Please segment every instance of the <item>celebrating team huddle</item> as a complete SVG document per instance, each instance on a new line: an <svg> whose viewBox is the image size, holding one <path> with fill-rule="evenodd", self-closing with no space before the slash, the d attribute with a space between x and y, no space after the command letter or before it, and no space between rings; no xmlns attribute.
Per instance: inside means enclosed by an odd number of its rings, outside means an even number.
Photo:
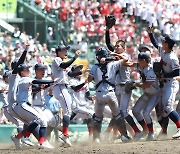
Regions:
<svg viewBox="0 0 180 154"><path fill-rule="evenodd" d="M101 143L102 136L101 131L103 117L112 118L105 132L108 138L112 128L116 136L114 140L118 138L123 142L137 141L144 137L148 141L156 140L154 130L153 121L151 115L152 110L155 109L158 121L161 127L161 131L157 138L166 139L169 119L173 121L177 128L177 132L172 137L175 139L180 137L180 115L173 107L176 95L179 89L179 73L180 67L178 58L173 50L175 42L169 35L165 35L162 39L162 44L159 45L152 32L152 27L148 27L148 33L151 41L155 48L159 51L160 59L151 57L151 48L147 45L142 45L139 49L138 59L136 63L133 63L126 51L126 43L122 40L118 40L114 46L111 44L109 31L114 25L116 20L113 15L106 17L106 30L105 35L106 47L99 47L96 52L97 64L94 64L91 69L83 69L83 65L73 65L74 61L78 58L81 53L78 49L74 57L68 61L64 61L67 57L70 46L59 45L56 49L56 57L52 62L51 68L52 72L50 81L44 78L46 67L40 63L35 64L34 68L35 74L35 78L30 78L30 66L26 64L25 59L28 52L29 45L27 42L25 50L19 59L16 59L11 63L12 71L4 74L3 78L5 82L1 91L0 96L4 104L5 114L8 119L17 126L17 134L11 137L17 149L21 149L23 144L34 146L29 137L32 133L37 140L39 148L47 148L51 149L55 148L50 143L50 139L51 133L55 128L62 133L57 138L63 142L63 146L67 147L72 146L69 135L68 130L70 122L74 117L80 117L86 120L90 139L92 142ZM60 125L61 116L54 111L51 110L45 102L45 97L50 94L60 105L63 111L62 120L62 125ZM132 108L132 115L128 110L133 89L140 88L144 91ZM130 76L132 69L140 74L141 82L132 82ZM90 96L88 85L94 80L95 85L96 96ZM128 125L134 133L130 135L127 130ZM88 75L87 79L84 80L83 77Z"/></svg>

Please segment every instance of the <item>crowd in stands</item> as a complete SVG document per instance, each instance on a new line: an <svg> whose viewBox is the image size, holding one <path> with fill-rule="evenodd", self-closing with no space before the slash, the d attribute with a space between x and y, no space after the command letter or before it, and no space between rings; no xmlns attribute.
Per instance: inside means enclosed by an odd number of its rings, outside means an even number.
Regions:
<svg viewBox="0 0 180 154"><path fill-rule="evenodd" d="M31 0L36 3L34 4L40 7L47 12L53 13L55 9L59 11L59 19L64 23L68 21L71 25L70 29L69 42L74 43L78 43L87 42L96 41L97 44L104 44L104 28L105 22L104 17L111 14L116 16L116 26L113 27L110 32L111 34L111 41L115 43L117 39L122 39L126 41L130 48L128 48L128 52L132 53L138 49L132 45L136 45L144 43L149 44L150 42L147 31L147 26L152 25L155 27L155 33L158 37L161 34L171 34L178 43L180 40L180 2L176 0L172 1L168 0L125 0L127 1L121 0L114 1L110 0L90 0L92 1L84 0L80 1L76 0L60 0Z"/></svg>
<svg viewBox="0 0 180 154"><path fill-rule="evenodd" d="M107 0L90 0L92 1L84 0L80 1L76 0L30 0L32 5L36 5L47 12L54 13L53 9L59 11L59 17L62 22L70 21L71 24L69 37L68 41L72 44L81 44L87 53L87 48L91 41L98 46L103 44L104 46L105 42L104 36L105 30L105 22L104 17L110 14L116 16L116 25L110 30L111 38L111 42L115 43L118 39L122 39L126 41L128 46L127 50L132 56L133 60L137 54L138 49L138 45L145 43L151 46L147 30L147 26L152 24L155 28L154 31L157 37L161 34L172 34L174 39L178 42L180 39L180 8L179 1L175 0L173 2L169 0L125 0L117 0L116 2ZM13 35L14 36L9 36L6 32L0 35L0 52L1 62L0 69L9 69L9 64L14 58L19 56L22 52L24 48L24 42L28 40L31 45L31 56L27 57L30 63L34 63L34 58L36 62L41 62L43 58L47 59L50 55L49 54L49 49L46 44L40 44L38 40L39 33L33 40L32 36L27 35L26 32L20 32L18 27ZM53 28L49 26L48 31L48 39L54 39L53 32ZM17 39L18 39L13 45L12 43L12 37ZM180 48L177 46L173 49L178 52Z"/></svg>

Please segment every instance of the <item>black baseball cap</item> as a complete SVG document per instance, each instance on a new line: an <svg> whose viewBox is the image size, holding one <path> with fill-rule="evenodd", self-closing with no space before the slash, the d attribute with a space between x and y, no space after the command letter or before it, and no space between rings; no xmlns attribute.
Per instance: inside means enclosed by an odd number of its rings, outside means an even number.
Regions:
<svg viewBox="0 0 180 154"><path fill-rule="evenodd" d="M140 52L142 53L139 53L138 57L138 61L139 59L143 59L148 63L149 63L151 58L149 54L145 52Z"/></svg>
<svg viewBox="0 0 180 154"><path fill-rule="evenodd" d="M75 69L79 68L82 69L83 67L83 65L73 65L71 69L72 73Z"/></svg>
<svg viewBox="0 0 180 154"><path fill-rule="evenodd" d="M34 67L35 70L40 69L47 69L47 67L41 63L37 63Z"/></svg>
<svg viewBox="0 0 180 154"><path fill-rule="evenodd" d="M161 37L161 40L166 42L170 47L173 47L174 46L175 42L170 35L165 34L165 35Z"/></svg>
<svg viewBox="0 0 180 154"><path fill-rule="evenodd" d="M7 71L3 74L3 78L4 80L7 76L8 78L11 73L8 71Z"/></svg>
<svg viewBox="0 0 180 154"><path fill-rule="evenodd" d="M70 49L70 46L60 45L56 47L56 54L60 51L66 50Z"/></svg>
<svg viewBox="0 0 180 154"><path fill-rule="evenodd" d="M139 52L142 52L143 48L145 51L150 51L151 53L151 48L148 46L146 45L142 45L138 48Z"/></svg>
<svg viewBox="0 0 180 154"><path fill-rule="evenodd" d="M31 66L29 66L25 64L20 64L18 67L18 71L19 73L24 70L28 70Z"/></svg>

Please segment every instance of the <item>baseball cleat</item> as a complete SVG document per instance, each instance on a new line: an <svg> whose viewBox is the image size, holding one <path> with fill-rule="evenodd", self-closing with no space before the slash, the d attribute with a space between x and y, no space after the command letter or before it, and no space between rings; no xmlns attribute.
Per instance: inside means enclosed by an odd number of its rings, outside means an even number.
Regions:
<svg viewBox="0 0 180 154"><path fill-rule="evenodd" d="M46 141L45 141L41 144L38 143L37 145L39 149L54 149L54 148L48 141L47 139Z"/></svg>
<svg viewBox="0 0 180 154"><path fill-rule="evenodd" d="M146 139L146 141L153 141L154 139L154 133L148 133L148 135Z"/></svg>
<svg viewBox="0 0 180 154"><path fill-rule="evenodd" d="M110 133L106 131L103 133L103 139L105 143L108 143L110 140L110 136L109 138L110 134Z"/></svg>
<svg viewBox="0 0 180 154"><path fill-rule="evenodd" d="M127 135L125 134L121 136L122 143L123 142L127 142L131 141L131 138Z"/></svg>
<svg viewBox="0 0 180 154"><path fill-rule="evenodd" d="M16 138L15 135L13 136L11 136L11 138L14 143L16 147L16 149L21 149L20 140L21 139Z"/></svg>
<svg viewBox="0 0 180 154"><path fill-rule="evenodd" d="M61 140L63 140L65 144L63 144L67 147L71 147L72 145L69 139L69 136L62 135L61 137L60 135Z"/></svg>
<svg viewBox="0 0 180 154"><path fill-rule="evenodd" d="M180 137L180 129L179 127L175 135L174 134L172 138L175 139Z"/></svg>
<svg viewBox="0 0 180 154"><path fill-rule="evenodd" d="M100 139L99 138L95 138L94 141L94 143L100 144Z"/></svg>
<svg viewBox="0 0 180 154"><path fill-rule="evenodd" d="M142 139L140 138L144 135L143 134L142 132L136 132L133 138L134 141L138 141L140 139Z"/></svg>
<svg viewBox="0 0 180 154"><path fill-rule="evenodd" d="M25 144L30 146L34 146L34 145L29 138L30 137L24 138L24 136L21 140L21 142Z"/></svg>
<svg viewBox="0 0 180 154"><path fill-rule="evenodd" d="M164 133L162 129L161 130L157 136L157 139L162 140L168 139L167 138L167 133Z"/></svg>

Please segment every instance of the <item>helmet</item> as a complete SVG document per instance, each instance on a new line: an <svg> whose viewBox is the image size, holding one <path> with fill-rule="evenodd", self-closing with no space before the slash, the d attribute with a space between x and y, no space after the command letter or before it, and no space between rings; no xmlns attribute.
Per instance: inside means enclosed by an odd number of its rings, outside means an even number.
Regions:
<svg viewBox="0 0 180 154"><path fill-rule="evenodd" d="M96 58L99 59L104 58L102 57L107 58L109 56L109 52L104 48L103 47L99 48L96 52Z"/></svg>
<svg viewBox="0 0 180 154"><path fill-rule="evenodd" d="M7 76L8 78L11 73L8 71L7 71L3 74L3 78L4 80Z"/></svg>

